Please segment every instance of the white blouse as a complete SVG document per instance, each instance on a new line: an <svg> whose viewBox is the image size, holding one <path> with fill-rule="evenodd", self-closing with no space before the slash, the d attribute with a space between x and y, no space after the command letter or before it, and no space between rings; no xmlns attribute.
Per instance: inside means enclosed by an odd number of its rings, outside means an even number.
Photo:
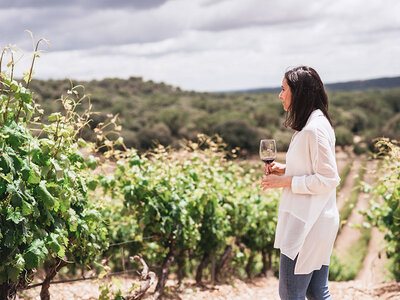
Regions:
<svg viewBox="0 0 400 300"><path fill-rule="evenodd" d="M298 256L295 268L295 274L308 274L314 270L318 270L324 265L328 265L339 226L339 216L336 204L336 186L340 183L335 157L335 135L333 129L320 109L313 111L303 129L294 133L286 157L286 168L285 175L293 176L291 188L283 188L279 209L274 248L280 248L281 253L294 260Z"/></svg>

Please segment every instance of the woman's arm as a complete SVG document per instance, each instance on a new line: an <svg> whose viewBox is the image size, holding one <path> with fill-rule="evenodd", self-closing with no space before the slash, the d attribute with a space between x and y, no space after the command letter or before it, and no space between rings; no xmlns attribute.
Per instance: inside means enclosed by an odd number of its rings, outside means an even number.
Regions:
<svg viewBox="0 0 400 300"><path fill-rule="evenodd" d="M339 184L340 180L337 171L335 156L327 138L313 131L308 131L306 135L309 152L315 173L310 175L296 176L285 176L269 175L262 179L261 188L264 190L272 188L290 187L293 193L298 194L320 194L329 192Z"/></svg>
<svg viewBox="0 0 400 300"><path fill-rule="evenodd" d="M329 192L339 184L340 178L338 175L335 157L334 153L328 139L328 137L321 132L316 130L315 131L309 130L306 135L308 145L313 169L316 173L309 175L297 176L293 176L291 184L292 192L298 194L320 194Z"/></svg>

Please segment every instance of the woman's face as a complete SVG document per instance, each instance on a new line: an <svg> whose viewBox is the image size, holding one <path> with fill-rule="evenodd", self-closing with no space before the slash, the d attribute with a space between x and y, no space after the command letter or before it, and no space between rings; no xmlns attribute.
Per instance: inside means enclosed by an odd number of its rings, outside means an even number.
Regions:
<svg viewBox="0 0 400 300"><path fill-rule="evenodd" d="M279 95L279 97L282 101L283 107L285 111L288 111L291 101L292 96L290 88L286 80L286 78L283 78L282 83L282 90Z"/></svg>

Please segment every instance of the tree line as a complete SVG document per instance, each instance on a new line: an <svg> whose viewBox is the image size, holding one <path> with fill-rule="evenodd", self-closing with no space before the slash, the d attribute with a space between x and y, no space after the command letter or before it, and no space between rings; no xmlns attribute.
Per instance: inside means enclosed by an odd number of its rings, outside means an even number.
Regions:
<svg viewBox="0 0 400 300"><path fill-rule="evenodd" d="M122 128L122 135L127 146L143 151L153 147L156 141L166 146L178 147L181 139L194 140L199 133L210 135L219 134L231 148L239 147L244 154L257 152L260 138L276 138L279 151L287 150L292 133L283 126L285 115L277 92L243 93L204 93L182 90L163 83L157 83L139 78L132 77L128 79L112 79L94 80L85 82L62 80L32 80L31 87L37 100L48 114L60 110L60 102L54 101L73 85L85 85L85 93L90 95L93 114L89 123L90 130L86 130L82 133L86 139L95 140L93 129L106 120L109 114L118 115ZM336 90L328 90L330 105L329 110L335 126L337 142L338 146L354 145L354 149L358 154L373 149L373 139L379 137L396 138L400 129L400 86L399 88L344 91ZM358 140L353 138L359 136Z"/></svg>

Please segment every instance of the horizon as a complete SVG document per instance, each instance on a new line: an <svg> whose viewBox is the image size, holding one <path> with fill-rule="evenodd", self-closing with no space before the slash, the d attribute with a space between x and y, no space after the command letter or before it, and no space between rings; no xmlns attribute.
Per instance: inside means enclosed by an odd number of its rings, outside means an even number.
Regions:
<svg viewBox="0 0 400 300"><path fill-rule="evenodd" d="M144 82L152 82L156 84L164 84L173 88L178 88L183 91L192 92L192 91L202 93L226 93L245 92L255 90L264 90L262 89L269 90L280 89L280 86L262 86L245 88L240 90L210 91L201 91L186 89L184 89L178 86L173 85L167 82L161 81L155 81L151 79L146 80L140 76L132 76L127 78L115 77L106 77L99 79L80 80L73 78L52 78L44 79L33 76L32 80L41 80L45 81L50 80L61 80L59 81L67 80L83 82L98 81L113 79L120 80L128 80L132 78L136 78L140 79ZM329 82L325 82L324 86L350 83L365 82L377 80L393 79L400 78L400 73L399 75L363 79L356 79L345 81Z"/></svg>

